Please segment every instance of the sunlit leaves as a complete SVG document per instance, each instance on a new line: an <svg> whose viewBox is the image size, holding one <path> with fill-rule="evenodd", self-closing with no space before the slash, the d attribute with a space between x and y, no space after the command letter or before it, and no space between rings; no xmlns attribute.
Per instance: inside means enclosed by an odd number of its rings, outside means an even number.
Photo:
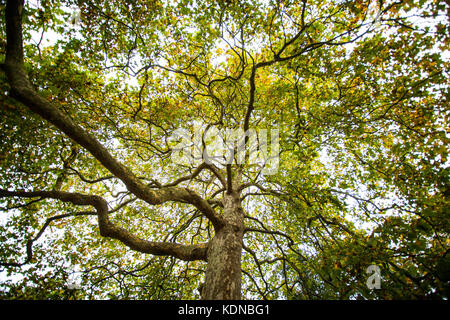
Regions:
<svg viewBox="0 0 450 320"><path fill-rule="evenodd" d="M447 6L438 1L139 1L43 1L28 7L25 19L25 52L28 75L39 92L97 139L152 189L192 173L195 168L171 163L172 133L179 128L191 129L197 122L227 130L242 127L247 114L251 129L280 129L280 166L276 175L262 176L255 165L242 164L242 196L247 228L242 268L245 298L315 298L448 298L449 199L448 138L448 37ZM206 242L214 235L206 218L186 204L170 204L154 207L137 200L88 153L10 98L6 76L1 72L0 184L3 188L60 190L105 196L110 205L110 219L145 240L190 243ZM34 246L34 258L27 270L7 269L22 276L20 281L3 284L4 297L31 298L133 298L156 299L199 298L198 288L204 274L205 263L179 263L170 258L151 257L128 250L116 241L100 238L95 216L70 216L52 223L44 236ZM9 211L1 228L2 259L23 261L26 241L35 236L48 218L63 213L75 213L85 209L53 201L2 199L2 208ZM207 198L219 198L224 188L213 173L206 171L182 183ZM377 264L382 270L382 289L373 292L366 285L368 266ZM67 292L66 281L72 273L82 272L82 291ZM67 23L74 8L80 11L79 24ZM0 54L5 54L5 42L0 43ZM216 201L215 208L221 214L222 207Z"/></svg>

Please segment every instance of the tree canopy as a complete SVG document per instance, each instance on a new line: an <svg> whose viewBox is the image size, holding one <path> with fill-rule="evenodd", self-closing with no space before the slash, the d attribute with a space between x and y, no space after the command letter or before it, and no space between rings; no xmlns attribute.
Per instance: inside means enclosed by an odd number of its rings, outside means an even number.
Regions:
<svg viewBox="0 0 450 320"><path fill-rule="evenodd" d="M269 0L175 1L84 0L0 1L0 87L0 299L198 299L214 273L213 257L208 255L218 232L230 225L240 246L226 248L238 252L240 264L232 272L242 279L241 298L249 299L448 299L450 294L450 221L448 59L450 4L441 0L355 1ZM221 158L210 161L200 156L211 151L212 139L220 133L234 130L267 132L269 141L275 141L272 132L278 132L277 144L269 147L277 161L272 172L264 172L270 162L250 162L251 152L239 162L236 155L228 162ZM190 146L201 154L190 162L173 161L181 127L197 139ZM369 286L370 266L379 268L379 288ZM227 236L213 245L227 246ZM249 134L243 143L250 145Z"/></svg>

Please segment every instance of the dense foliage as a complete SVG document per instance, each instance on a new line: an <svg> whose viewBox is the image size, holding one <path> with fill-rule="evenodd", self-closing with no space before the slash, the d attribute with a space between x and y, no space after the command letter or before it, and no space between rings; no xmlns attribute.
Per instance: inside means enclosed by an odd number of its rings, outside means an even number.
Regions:
<svg viewBox="0 0 450 320"><path fill-rule="evenodd" d="M25 65L29 78L39 93L92 135L151 188L158 189L171 184L188 187L210 201L220 214L222 207L215 202L225 190L210 169L193 174L201 162L183 165L172 162L173 134L179 127L191 130L199 123L220 129L279 129L279 168L274 175L260 174L261 167L247 163L231 167L242 172L242 203L246 228L242 260L243 298L290 299L399 299L448 298L450 294L450 210L448 94L449 3L442 1L294 1L274 0L214 1L44 0L26 2L23 20ZM205 261L182 261L170 256L155 256L134 251L118 241L100 236L95 210L45 197L22 198L0 196L0 299L74 299L97 298L130 299L198 299L206 265ZM98 195L108 200L110 220L143 239L191 244L207 242L213 235L212 223L195 207L178 201L152 206L137 197L85 149L9 95L10 85L3 70L0 74L0 190L53 190ZM368 288L368 266L377 265L381 271L381 289ZM0 59L4 61L6 50L5 5L2 1ZM226 168L216 163L216 169L226 175Z"/></svg>

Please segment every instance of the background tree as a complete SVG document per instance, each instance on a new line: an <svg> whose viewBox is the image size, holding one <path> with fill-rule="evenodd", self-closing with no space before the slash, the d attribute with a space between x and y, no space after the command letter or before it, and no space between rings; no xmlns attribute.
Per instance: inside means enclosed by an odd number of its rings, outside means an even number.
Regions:
<svg viewBox="0 0 450 320"><path fill-rule="evenodd" d="M448 79L448 3L440 1L180 1L28 1L11 0L2 5L1 90L0 198L3 212L0 229L1 298L48 298L193 299L286 298L290 299L407 298L449 298L449 258ZM275 174L264 174L264 163L243 162L195 161L183 165L172 160L173 134L180 128L196 128L204 124L197 146L202 153L208 144L207 133L213 129L279 129L279 167ZM373 264L381 269L381 289L368 289L366 269ZM75 280L78 286L66 285Z"/></svg>

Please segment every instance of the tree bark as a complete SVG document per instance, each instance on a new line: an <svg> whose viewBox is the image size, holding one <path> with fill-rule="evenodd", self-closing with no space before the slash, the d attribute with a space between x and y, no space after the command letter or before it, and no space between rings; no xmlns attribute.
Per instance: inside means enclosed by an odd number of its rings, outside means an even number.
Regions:
<svg viewBox="0 0 450 320"><path fill-rule="evenodd" d="M146 185L129 169L112 156L105 147L90 134L61 111L56 104L49 102L38 93L28 79L24 66L22 23L23 0L8 0L5 12L7 43L5 63L3 67L9 80L11 96L25 105L33 112L39 115L84 148L116 177L120 179L132 194L152 205L159 205L169 201L176 201L193 205L209 219L213 225L215 233L214 237L208 244L182 245L171 243L156 243L137 238L125 229L115 225L109 220L107 203L101 197L55 191L28 192L0 190L0 196L37 197L47 197L79 205L93 205L97 210L100 231L101 235L119 240L134 250L157 255L169 255L187 261L207 259L206 280L202 294L204 299L213 300L221 299L225 300L241 298L241 264L242 242L244 231L244 219L239 190L240 172L232 180L231 165L227 167L227 182L213 167L209 167L227 188L223 201L223 215L219 215L208 202L193 190L175 186L180 182L197 175L206 166L202 166L187 178L181 178L173 183L155 190Z"/></svg>
<svg viewBox="0 0 450 320"><path fill-rule="evenodd" d="M206 260L207 244L205 243L185 245L172 242L157 242L149 241L140 238L131 233L126 229L115 224L108 218L108 204L103 198L95 195L88 195L77 193L72 193L60 191L34 191L30 192L22 191L11 191L0 189L0 198L4 197L43 198L56 199L65 202L69 202L75 205L84 206L92 206L96 209L97 213L100 235L118 240L133 250L138 252L147 253L159 256L163 255L168 256L172 256L178 259L186 261L202 260ZM27 260L31 260L31 254L27 252L28 257ZM19 265L17 264L7 264L10 265Z"/></svg>
<svg viewBox="0 0 450 320"><path fill-rule="evenodd" d="M222 228L217 230L215 235L208 245L207 258L207 265L205 283L202 294L203 299L210 300L237 300L241 299L241 283L242 279L241 266L242 243L244 231L244 219L239 192L233 191L229 194L225 194L223 199L224 205L224 218L226 222Z"/></svg>

